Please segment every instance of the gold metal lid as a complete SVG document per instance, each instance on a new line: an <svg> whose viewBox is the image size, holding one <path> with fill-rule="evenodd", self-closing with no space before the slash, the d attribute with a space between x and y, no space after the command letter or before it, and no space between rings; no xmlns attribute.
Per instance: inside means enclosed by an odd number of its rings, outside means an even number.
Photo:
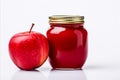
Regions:
<svg viewBox="0 0 120 80"><path fill-rule="evenodd" d="M84 16L74 15L52 15L54 16L50 16L49 19L49 23L53 23L64 24L65 23L66 24L79 23L83 23L84 21Z"/></svg>

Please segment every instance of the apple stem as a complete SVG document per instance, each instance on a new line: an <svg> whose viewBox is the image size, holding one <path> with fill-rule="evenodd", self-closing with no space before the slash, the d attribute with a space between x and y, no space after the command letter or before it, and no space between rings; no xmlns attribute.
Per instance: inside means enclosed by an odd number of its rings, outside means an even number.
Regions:
<svg viewBox="0 0 120 80"><path fill-rule="evenodd" d="M35 24L33 23L32 23L29 33L31 33L32 29L33 28Z"/></svg>

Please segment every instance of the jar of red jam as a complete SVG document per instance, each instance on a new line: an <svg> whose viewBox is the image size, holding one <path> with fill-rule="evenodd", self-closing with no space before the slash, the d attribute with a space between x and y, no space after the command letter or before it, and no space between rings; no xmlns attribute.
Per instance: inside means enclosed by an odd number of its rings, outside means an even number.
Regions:
<svg viewBox="0 0 120 80"><path fill-rule="evenodd" d="M87 39L87 32L83 25L84 25L84 16L68 15L53 15L55 16L50 16L49 18L50 28L47 32L47 36L50 48L49 56L49 60L51 65L53 68L54 69L81 69L85 62L87 57L88 46Z"/></svg>

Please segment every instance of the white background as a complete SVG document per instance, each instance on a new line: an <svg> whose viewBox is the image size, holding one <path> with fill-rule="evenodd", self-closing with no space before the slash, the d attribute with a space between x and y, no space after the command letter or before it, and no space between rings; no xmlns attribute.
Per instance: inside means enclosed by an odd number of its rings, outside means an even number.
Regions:
<svg viewBox="0 0 120 80"><path fill-rule="evenodd" d="M120 1L118 0L1 0L0 10L1 8L0 25L0 80L120 80ZM82 72L81 70L69 71L52 71L48 61L40 68L36 69L39 71L22 71L20 70L14 65L9 56L8 49L8 43L10 39L14 34L19 32L28 31L30 27L33 22L35 23L35 27L32 29L35 31L41 32L45 35L46 32L49 28L48 20L48 16L52 15L56 15L57 14L66 14L81 15L85 16L85 27L88 31L89 37L89 47L88 58L86 63L84 66Z"/></svg>

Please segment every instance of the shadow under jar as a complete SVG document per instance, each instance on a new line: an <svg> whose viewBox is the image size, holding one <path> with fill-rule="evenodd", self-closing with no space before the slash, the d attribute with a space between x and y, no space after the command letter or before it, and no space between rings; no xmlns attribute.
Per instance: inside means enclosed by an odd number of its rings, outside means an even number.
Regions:
<svg viewBox="0 0 120 80"><path fill-rule="evenodd" d="M49 60L51 65L53 69L82 69L82 67L84 64L86 60L87 56L88 47L87 38L87 32L84 27L83 24L84 26L84 16L68 15L54 15L49 17L50 28L47 32L47 36L50 48L49 56Z"/></svg>

